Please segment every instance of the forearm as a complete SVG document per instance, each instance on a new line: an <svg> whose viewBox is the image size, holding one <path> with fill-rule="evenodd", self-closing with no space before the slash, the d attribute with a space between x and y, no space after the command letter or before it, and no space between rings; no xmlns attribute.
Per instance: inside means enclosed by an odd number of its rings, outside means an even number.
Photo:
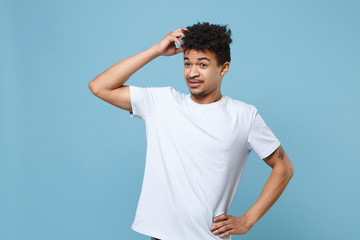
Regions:
<svg viewBox="0 0 360 240"><path fill-rule="evenodd" d="M104 89L111 90L121 87L133 74L145 65L160 55L155 45L148 49L138 54L118 62L102 73L89 83L89 87L91 88L93 92L97 92Z"/></svg>
<svg viewBox="0 0 360 240"><path fill-rule="evenodd" d="M249 224L252 226L270 209L280 196L283 192L292 177L293 173L292 170L284 165L280 165L273 168L270 176L265 184L259 197L256 201L252 206L244 215L249 221Z"/></svg>

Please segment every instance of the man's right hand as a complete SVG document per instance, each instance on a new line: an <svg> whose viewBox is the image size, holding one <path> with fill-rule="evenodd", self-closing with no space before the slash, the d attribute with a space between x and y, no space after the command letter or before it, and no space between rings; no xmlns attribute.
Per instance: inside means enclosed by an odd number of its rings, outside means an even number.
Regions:
<svg viewBox="0 0 360 240"><path fill-rule="evenodd" d="M180 29L174 31L167 34L159 43L155 45L160 55L169 56L171 56L180 53L184 51L184 49L182 46L182 44L179 38L185 36L183 32L185 29L185 31L188 29L184 28L180 28ZM175 41L179 46L179 48L176 48Z"/></svg>

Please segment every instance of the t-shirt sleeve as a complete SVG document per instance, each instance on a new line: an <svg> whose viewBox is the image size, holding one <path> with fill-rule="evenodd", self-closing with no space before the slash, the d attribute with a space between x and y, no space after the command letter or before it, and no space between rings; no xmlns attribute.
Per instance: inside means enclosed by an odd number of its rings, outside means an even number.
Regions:
<svg viewBox="0 0 360 240"><path fill-rule="evenodd" d="M130 90L130 97L131 101L132 111L129 111L130 117L134 117L139 118L145 120L151 112L153 112L156 106L160 103L161 99L161 98L164 94L166 90L166 87L147 87L129 86Z"/></svg>
<svg viewBox="0 0 360 240"><path fill-rule="evenodd" d="M263 159L267 157L277 149L280 145L280 143L271 130L266 124L258 112L256 108L252 106L253 110L252 119L250 128L248 136L248 145L249 149L255 152L259 157L259 158Z"/></svg>

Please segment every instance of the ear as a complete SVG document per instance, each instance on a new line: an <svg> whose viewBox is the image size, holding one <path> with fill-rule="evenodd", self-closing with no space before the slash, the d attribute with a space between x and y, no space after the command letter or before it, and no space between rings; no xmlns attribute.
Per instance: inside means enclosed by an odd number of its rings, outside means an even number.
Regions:
<svg viewBox="0 0 360 240"><path fill-rule="evenodd" d="M230 63L228 62L226 62L221 66L220 71L220 75L223 76L228 72L230 65Z"/></svg>

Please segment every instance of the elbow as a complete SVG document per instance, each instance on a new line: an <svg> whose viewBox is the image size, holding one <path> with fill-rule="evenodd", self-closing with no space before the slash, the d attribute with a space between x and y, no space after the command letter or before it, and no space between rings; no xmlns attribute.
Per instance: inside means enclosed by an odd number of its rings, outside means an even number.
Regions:
<svg viewBox="0 0 360 240"><path fill-rule="evenodd" d="M292 164L291 165L291 161L288 165L287 163L286 170L286 174L289 179L289 180L293 177L294 173L294 168Z"/></svg>
<svg viewBox="0 0 360 240"><path fill-rule="evenodd" d="M98 95L99 91L100 91L98 87L96 85L94 81L95 80L93 80L89 82L88 85L88 86L90 90L94 95Z"/></svg>

